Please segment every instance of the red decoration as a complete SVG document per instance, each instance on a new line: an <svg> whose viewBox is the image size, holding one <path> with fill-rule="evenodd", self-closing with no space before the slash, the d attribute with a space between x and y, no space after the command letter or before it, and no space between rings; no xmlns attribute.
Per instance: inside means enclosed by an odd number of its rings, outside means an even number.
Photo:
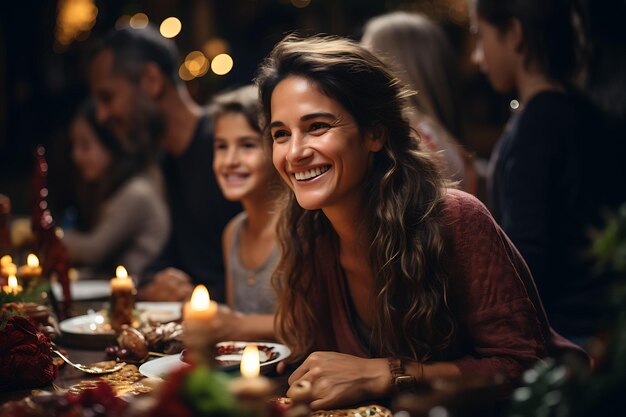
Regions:
<svg viewBox="0 0 626 417"><path fill-rule="evenodd" d="M36 148L35 154L36 160L35 172L33 179L33 208L31 226L36 242L36 252L43 256L42 269L42 275L49 279L54 272L63 288L64 304L63 314L66 318L71 315L71 305L72 301L69 278L70 261L67 249L55 232L55 222L48 208L47 200L48 192L46 185L47 181L48 165L45 158L45 149L41 145Z"/></svg>
<svg viewBox="0 0 626 417"><path fill-rule="evenodd" d="M158 404L153 409L150 417L192 417L192 414L188 406L181 398L180 392L185 378L192 368L193 367L185 367L170 373L161 392Z"/></svg>
<svg viewBox="0 0 626 417"><path fill-rule="evenodd" d="M49 338L39 331L34 323L28 318L18 316L8 317L6 326L0 333L0 390L39 387L50 383L58 376L58 368L53 364L50 352L51 346Z"/></svg>

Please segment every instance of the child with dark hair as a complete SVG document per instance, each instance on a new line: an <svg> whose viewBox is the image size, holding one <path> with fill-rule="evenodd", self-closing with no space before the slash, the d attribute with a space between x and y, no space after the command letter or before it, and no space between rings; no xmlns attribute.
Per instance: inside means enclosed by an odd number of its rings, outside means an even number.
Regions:
<svg viewBox="0 0 626 417"><path fill-rule="evenodd" d="M476 0L473 5L473 30L477 38L473 56L496 90L503 93L517 92L520 105L511 118L491 158L488 182L491 212L523 255L535 279L551 323L561 333L581 340L592 333L595 313L595 302L606 284L603 280L592 276L589 263L584 260L584 251L590 244L586 232L596 219L602 202L615 179L605 174L606 152L602 127L595 109L577 92L573 82L582 69L584 47L579 14L571 0Z"/></svg>
<svg viewBox="0 0 626 417"><path fill-rule="evenodd" d="M123 264L133 276L140 276L149 264L156 258L163 248L169 235L170 224L162 187L162 180L155 163L153 146L124 146L110 131L96 122L94 105L90 100L80 108L71 125L72 157L81 175L81 179L90 190L89 197L91 210L85 223L85 230L75 231L69 230L64 233L64 242L75 265L87 267L92 277L109 277L114 273L116 265Z"/></svg>

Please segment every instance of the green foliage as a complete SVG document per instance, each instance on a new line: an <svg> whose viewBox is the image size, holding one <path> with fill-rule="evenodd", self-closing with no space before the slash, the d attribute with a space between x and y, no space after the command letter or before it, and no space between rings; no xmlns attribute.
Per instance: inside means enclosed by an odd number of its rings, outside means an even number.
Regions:
<svg viewBox="0 0 626 417"><path fill-rule="evenodd" d="M600 274L607 274L614 278L615 285L610 293L604 306L604 316L600 322L606 330L592 340L590 348L599 360L593 372L587 369L586 365L576 357L565 358L564 363L558 364L552 360L539 363L524 374L522 385L515 390L508 412L509 417L531 416L546 417L618 416L626 415L626 396L623 391L626 386L626 203L616 213L607 217L606 227L601 231L595 231L590 253L596 263L596 271Z"/></svg>
<svg viewBox="0 0 626 417"><path fill-rule="evenodd" d="M228 391L229 378L226 374L213 371L204 366L196 366L185 378L184 386L182 391L190 407L194 412L194 416L229 417L239 415L234 399Z"/></svg>
<svg viewBox="0 0 626 417"><path fill-rule="evenodd" d="M10 294L0 290L0 307L6 303L15 302L29 302L40 303L42 302L41 297L42 293L50 291L50 286L48 282L39 282L31 288L27 288L23 291L17 294Z"/></svg>
<svg viewBox="0 0 626 417"><path fill-rule="evenodd" d="M595 237L590 251L591 255L596 261L596 271L611 271L619 273L626 273L626 203L620 207L617 214L612 214L607 216L607 222L604 230L595 233Z"/></svg>

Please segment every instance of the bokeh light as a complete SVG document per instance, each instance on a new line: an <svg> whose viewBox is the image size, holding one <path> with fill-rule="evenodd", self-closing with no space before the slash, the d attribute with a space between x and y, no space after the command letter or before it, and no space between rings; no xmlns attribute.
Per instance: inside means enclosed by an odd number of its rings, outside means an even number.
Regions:
<svg viewBox="0 0 626 417"><path fill-rule="evenodd" d="M234 63L232 58L227 54L223 53L218 55L212 60L211 65L211 70L217 75L224 75L231 71L233 67Z"/></svg>
<svg viewBox="0 0 626 417"><path fill-rule="evenodd" d="M212 59L218 55L229 52L229 44L223 39L218 37L214 37L205 42L202 49L208 59Z"/></svg>
<svg viewBox="0 0 626 417"><path fill-rule="evenodd" d="M163 37L168 38L172 38L176 36L181 32L182 26L181 22L178 18L174 17L171 17L164 19L160 26L160 32Z"/></svg>
<svg viewBox="0 0 626 417"><path fill-rule="evenodd" d="M116 20L115 27L117 29L121 29L130 25L130 22L131 16L127 15L122 15Z"/></svg>
<svg viewBox="0 0 626 417"><path fill-rule="evenodd" d="M98 9L95 5L94 0L59 0L57 8L58 11L55 32L56 43L63 48L67 46L77 39L82 40L86 39L95 24L98 13Z"/></svg>
<svg viewBox="0 0 626 417"><path fill-rule="evenodd" d="M299 8L304 8L308 6L311 2L311 0L291 0L291 4L296 7Z"/></svg>
<svg viewBox="0 0 626 417"><path fill-rule="evenodd" d="M137 13L130 18L130 22L129 23L132 28L137 29L142 29L148 26L149 20L148 16L144 13Z"/></svg>
<svg viewBox="0 0 626 417"><path fill-rule="evenodd" d="M183 65L184 65L189 73L194 77L199 77L204 75L208 72L209 66L209 61L203 53L199 51L194 51L189 53L186 57Z"/></svg>
<svg viewBox="0 0 626 417"><path fill-rule="evenodd" d="M189 71L187 68L184 63L180 65L178 73L180 78L184 81L190 81L195 78Z"/></svg>

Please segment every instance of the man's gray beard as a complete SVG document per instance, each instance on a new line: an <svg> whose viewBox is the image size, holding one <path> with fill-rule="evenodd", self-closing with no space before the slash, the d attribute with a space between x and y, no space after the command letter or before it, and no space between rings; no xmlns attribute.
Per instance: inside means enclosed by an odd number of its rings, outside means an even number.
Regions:
<svg viewBox="0 0 626 417"><path fill-rule="evenodd" d="M122 140L122 145L129 153L146 152L155 155L162 141L162 137L165 131L165 115L156 103L139 93L133 103L133 111L131 115L128 136Z"/></svg>

